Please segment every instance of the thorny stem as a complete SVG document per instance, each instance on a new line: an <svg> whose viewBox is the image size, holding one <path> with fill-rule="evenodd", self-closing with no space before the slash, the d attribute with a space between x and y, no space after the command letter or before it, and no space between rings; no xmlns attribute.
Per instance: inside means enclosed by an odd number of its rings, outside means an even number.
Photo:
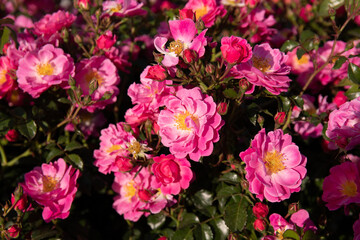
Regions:
<svg viewBox="0 0 360 240"><path fill-rule="evenodd" d="M29 156L33 153L32 152L30 149L27 149L26 151L16 157L11 160L5 165L3 166L10 167L14 165L17 164L17 163L21 158Z"/></svg>
<svg viewBox="0 0 360 240"><path fill-rule="evenodd" d="M332 47L331 52L325 63L319 68L317 68L309 78L308 80L302 89L300 96L302 96L315 77L316 75L328 65L333 58L334 56L335 47L338 39L340 35L346 26L352 18L354 14L353 12L347 19L342 26L339 31L335 34L335 38L333 42L333 46ZM354 11L355 13L357 12L355 11Z"/></svg>
<svg viewBox="0 0 360 240"><path fill-rule="evenodd" d="M7 164L7 158L3 148L1 144L0 146L0 150L1 160L1 166L6 166Z"/></svg>

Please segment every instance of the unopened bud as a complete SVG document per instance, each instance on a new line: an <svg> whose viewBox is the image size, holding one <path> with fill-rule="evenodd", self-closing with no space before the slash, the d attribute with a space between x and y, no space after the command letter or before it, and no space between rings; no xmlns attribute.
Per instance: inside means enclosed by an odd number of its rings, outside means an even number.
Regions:
<svg viewBox="0 0 360 240"><path fill-rule="evenodd" d="M329 6L328 12L329 16L335 16L336 14L336 10L334 8L330 7Z"/></svg>
<svg viewBox="0 0 360 240"><path fill-rule="evenodd" d="M194 12L190 9L183 9L179 10L179 12L180 20L189 19L193 20L195 19Z"/></svg>
<svg viewBox="0 0 360 240"><path fill-rule="evenodd" d="M127 172L131 170L133 168L133 164L131 163L130 159L119 156L117 156L115 160L115 163L119 170L119 171L123 172Z"/></svg>
<svg viewBox="0 0 360 240"><path fill-rule="evenodd" d="M261 219L257 219L255 220L253 225L255 230L260 232L265 230L266 223L265 220Z"/></svg>
<svg viewBox="0 0 360 240"><path fill-rule="evenodd" d="M184 62L189 64L195 61L197 61L198 57L197 51L196 53L194 50L190 49L185 49L183 52L183 56Z"/></svg>
<svg viewBox="0 0 360 240"><path fill-rule="evenodd" d="M195 26L196 24L196 29L200 31L204 30L205 29L205 25L202 19L201 18L197 20Z"/></svg>
<svg viewBox="0 0 360 240"><path fill-rule="evenodd" d="M164 54L158 53L153 52L154 60L159 64L163 61L164 57L163 55Z"/></svg>
<svg viewBox="0 0 360 240"><path fill-rule="evenodd" d="M209 64L206 65L205 70L207 73L212 74L215 72L215 66L214 65L209 63Z"/></svg>
<svg viewBox="0 0 360 240"><path fill-rule="evenodd" d="M98 86L98 82L96 78L94 78L90 81L89 86L89 95L91 95L97 90Z"/></svg>
<svg viewBox="0 0 360 240"><path fill-rule="evenodd" d="M258 115L257 119L257 123L258 122L260 126L262 126L264 122L264 117L263 117L260 115Z"/></svg>
<svg viewBox="0 0 360 240"><path fill-rule="evenodd" d="M177 69L176 73L176 77L181 79L182 78L185 76L184 72L182 71L183 70Z"/></svg>
<svg viewBox="0 0 360 240"><path fill-rule="evenodd" d="M15 129L11 129L6 133L5 137L9 142L13 142L17 141L18 137L19 139L19 134Z"/></svg>
<svg viewBox="0 0 360 240"><path fill-rule="evenodd" d="M242 91L247 91L248 87L249 89L250 84L245 78L241 78L243 79L240 79L239 84L240 89L244 90Z"/></svg>
<svg viewBox="0 0 360 240"><path fill-rule="evenodd" d="M76 43L82 43L82 37L81 39L80 35L76 34L78 35L75 35L74 40Z"/></svg>
<svg viewBox="0 0 360 240"><path fill-rule="evenodd" d="M217 107L217 112L221 115L226 115L228 110L228 104L226 102L222 102L218 104Z"/></svg>
<svg viewBox="0 0 360 240"><path fill-rule="evenodd" d="M139 190L138 193L138 195L141 201L146 202L148 202L151 198L153 194L150 191L146 190Z"/></svg>
<svg viewBox="0 0 360 240"><path fill-rule="evenodd" d="M242 189L247 190L249 189L249 182L245 180L242 180L240 184L241 184Z"/></svg>
<svg viewBox="0 0 360 240"><path fill-rule="evenodd" d="M90 0L78 0L75 2L76 4L75 8L76 7L77 7L82 10L89 10L89 8Z"/></svg>
<svg viewBox="0 0 360 240"><path fill-rule="evenodd" d="M9 228L6 230L6 232L11 238L17 238L19 235L21 229L20 229L18 225L14 224L16 225L13 225Z"/></svg>
<svg viewBox="0 0 360 240"><path fill-rule="evenodd" d="M263 203L259 202L257 202L253 207L252 209L253 213L256 218L264 218L268 215L269 211L269 209L267 205Z"/></svg>
<svg viewBox="0 0 360 240"><path fill-rule="evenodd" d="M291 215L299 210L299 203L297 202L295 203L291 203L288 208L288 215Z"/></svg>
<svg viewBox="0 0 360 240"><path fill-rule="evenodd" d="M280 112L276 113L276 114L274 118L275 123L280 124L278 125L283 125L286 119L286 113L284 112Z"/></svg>
<svg viewBox="0 0 360 240"><path fill-rule="evenodd" d="M101 101L107 100L111 98L112 94L111 92L106 92L102 97L100 100Z"/></svg>
<svg viewBox="0 0 360 240"><path fill-rule="evenodd" d="M167 72L165 68L164 68L160 65L149 66L148 72L146 76L146 78L149 78L157 81L161 81L165 80L167 76Z"/></svg>

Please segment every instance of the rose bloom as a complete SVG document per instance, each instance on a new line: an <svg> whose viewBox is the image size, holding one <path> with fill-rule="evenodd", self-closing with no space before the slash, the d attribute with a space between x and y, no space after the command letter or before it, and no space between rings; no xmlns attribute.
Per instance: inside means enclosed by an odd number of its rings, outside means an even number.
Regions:
<svg viewBox="0 0 360 240"><path fill-rule="evenodd" d="M34 24L34 33L38 35L41 35L50 36L59 31L63 28L67 28L71 26L76 19L76 16L68 12L67 12L60 10L56 12L51 14L47 14L39 21L35 23Z"/></svg>
<svg viewBox="0 0 360 240"><path fill-rule="evenodd" d="M54 85L66 84L70 76L74 76L75 69L73 59L67 54L65 54L61 48L55 48L52 44L48 44L35 51L27 52L24 57L25 58L20 59L18 69L16 73L17 74L19 87L25 92L29 93L34 98L38 98L42 92Z"/></svg>
<svg viewBox="0 0 360 240"><path fill-rule="evenodd" d="M101 130L100 143L100 148L93 151L95 160L94 165L99 168L99 172L106 174L119 171L118 165L116 161L117 157L123 157L130 162L132 158L136 159L140 157L145 157L149 156L143 153L149 149L145 143L141 143L137 141L135 137L129 132L125 131L125 123L120 122L115 125L111 123L108 128Z"/></svg>
<svg viewBox="0 0 360 240"><path fill-rule="evenodd" d="M156 189L160 188L162 193L167 194L171 194L178 195L182 189L187 189L192 178L193 174L190 168L190 164L185 158L179 159L176 158L172 155L166 155L162 154L161 156L153 158L154 162L151 169L155 176L155 181L152 182L152 187Z"/></svg>
<svg viewBox="0 0 360 240"><path fill-rule="evenodd" d="M170 94L165 100L165 109L159 112L158 123L160 129L159 134L161 137L161 141L165 146L170 148L170 152L177 158L185 158L189 153L190 159L198 162L201 156L209 156L213 150L213 143L219 141L219 135L218 133L223 124L221 117L216 110L216 104L211 96L202 94L200 88L196 87L192 89L182 89L177 92L175 96Z"/></svg>
<svg viewBox="0 0 360 240"><path fill-rule="evenodd" d="M0 57L0 99L1 99L9 92L15 87L15 67L7 57Z"/></svg>
<svg viewBox="0 0 360 240"><path fill-rule="evenodd" d="M213 26L217 17L223 17L225 16L227 12L223 6L221 5L218 6L216 0L189 0L185 6L184 9L191 9L195 14L196 20L200 19L201 18L207 28Z"/></svg>
<svg viewBox="0 0 360 240"><path fill-rule="evenodd" d="M290 72L290 67L285 65L286 59L287 61L287 56L278 49L272 49L268 43L257 45L253 48L252 56L251 60L244 63L239 64L233 67L231 74L236 78L241 78L245 77L251 84L264 87L271 93L278 96L282 92L287 92L291 81L291 79L287 76ZM255 90L253 86L252 88L245 93L251 93Z"/></svg>
<svg viewBox="0 0 360 240"><path fill-rule="evenodd" d="M292 142L292 137L288 134L283 134L283 131L279 129L266 134L265 129L262 129L252 140L250 148L240 153L240 157L246 164L245 170L247 171L246 178L249 182L249 191L256 195L256 197L262 201L264 197L271 202L279 202L289 198L291 193L300 191L300 185L306 174L306 170L305 166L307 161L306 157L301 154L298 147Z"/></svg>
<svg viewBox="0 0 360 240"><path fill-rule="evenodd" d="M345 162L330 169L330 175L325 178L323 184L323 191L322 200L328 203L325 205L332 211L347 205L351 203L360 203L360 163Z"/></svg>
<svg viewBox="0 0 360 240"><path fill-rule="evenodd" d="M89 59L84 59L76 65L76 70L75 77L76 83L81 89L83 93L83 97L90 94L90 83L95 82L98 88L91 94L91 99L96 102L89 106L84 107L90 112L93 112L97 109L104 109L106 105L116 102L117 97L116 97L119 92L118 85L120 81L120 77L118 75L117 69L113 63L110 60L103 56L94 56ZM109 99L105 100L100 99L107 93L111 95Z"/></svg>
<svg viewBox="0 0 360 240"><path fill-rule="evenodd" d="M344 149L348 151L356 147L360 142L360 97L352 100L341 105L339 109L331 112L329 116L328 127L326 131L326 135L339 147Z"/></svg>
<svg viewBox="0 0 360 240"><path fill-rule="evenodd" d="M221 47L220 47L223 57L228 63L233 64L237 64L247 62L252 56L252 49L251 47L246 40L239 37L232 36L230 37L223 37L221 40Z"/></svg>
<svg viewBox="0 0 360 240"><path fill-rule="evenodd" d="M41 167L36 167L31 171L25 174L25 182L21 183L24 193L33 199L39 204L44 206L42 214L43 219L47 222L59 218L64 219L69 216L71 205L77 190L76 182L79 175L79 170L74 169L72 166L67 166L65 162L61 157L57 161L46 164L42 164Z"/></svg>
<svg viewBox="0 0 360 240"><path fill-rule="evenodd" d="M116 42L116 35L113 35L111 31L108 30L103 34L96 40L96 44L99 49L110 49Z"/></svg>
<svg viewBox="0 0 360 240"><path fill-rule="evenodd" d="M154 176L150 174L147 168L142 168L140 171L138 167L127 173L123 173L121 172L115 173L115 179L112 188L119 195L114 198L113 208L121 215L124 215L125 219L136 222L143 215L147 216L151 213L158 213L165 207L174 203L172 195L165 195L156 189L152 188L150 184Z"/></svg>
<svg viewBox="0 0 360 240"><path fill-rule="evenodd" d="M135 0L116 0L114 1L104 1L102 5L103 7L103 11L111 16L124 17L128 17L147 14L147 10L141 9L144 4L145 3L139 3Z"/></svg>

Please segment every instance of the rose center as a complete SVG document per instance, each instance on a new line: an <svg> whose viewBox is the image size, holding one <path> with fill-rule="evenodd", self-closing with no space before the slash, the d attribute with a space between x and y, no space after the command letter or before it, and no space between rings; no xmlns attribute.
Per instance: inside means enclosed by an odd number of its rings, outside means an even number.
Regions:
<svg viewBox="0 0 360 240"><path fill-rule="evenodd" d="M204 7L199 8L196 10L195 11L196 19L198 19L208 13L208 10L206 6L202 6Z"/></svg>
<svg viewBox="0 0 360 240"><path fill-rule="evenodd" d="M353 197L357 195L357 186L355 182L353 181L348 181L344 182L341 186L342 189L341 190L342 194L349 197Z"/></svg>
<svg viewBox="0 0 360 240"><path fill-rule="evenodd" d="M191 130L191 128L186 124L186 120L189 116L196 125L198 123L198 119L192 115L188 112L187 111L184 113L180 113L175 117L175 121L177 129L184 130Z"/></svg>
<svg viewBox="0 0 360 240"><path fill-rule="evenodd" d="M48 75L48 76L53 74L54 70L54 67L49 63L45 63L43 64L41 63L36 66L36 70L39 75Z"/></svg>
<svg viewBox="0 0 360 240"><path fill-rule="evenodd" d="M309 57L310 59L309 55L305 54L298 60L297 56L296 58L297 62L299 65L306 64L309 62Z"/></svg>
<svg viewBox="0 0 360 240"><path fill-rule="evenodd" d="M184 43L182 41L178 40L171 42L168 48L168 49L170 52L174 52L177 55L181 54L184 48Z"/></svg>
<svg viewBox="0 0 360 240"><path fill-rule="evenodd" d="M129 152L135 156L141 151L141 146L139 142L138 141L134 141L133 143L129 145L128 150Z"/></svg>
<svg viewBox="0 0 360 240"><path fill-rule="evenodd" d="M253 64L253 66L263 72L265 72L269 70L271 66L268 60L268 59L264 58L266 59L257 56L253 56L252 58Z"/></svg>
<svg viewBox="0 0 360 240"><path fill-rule="evenodd" d="M125 193L125 197L129 199L130 200L134 195L135 197L136 192L136 188L134 186L134 181L132 180L130 181L126 184L124 186Z"/></svg>
<svg viewBox="0 0 360 240"><path fill-rule="evenodd" d="M43 187L43 192L48 192L52 191L57 187L58 183L58 181L54 178L50 176L44 176L42 177Z"/></svg>
<svg viewBox="0 0 360 240"><path fill-rule="evenodd" d="M110 13L113 13L111 14L118 12L120 12L122 9L122 5L120 4L116 4L115 6L110 9Z"/></svg>
<svg viewBox="0 0 360 240"><path fill-rule="evenodd" d="M103 83L103 79L100 75L96 70L92 70L86 73L88 74L85 75L85 79L88 84L90 84L92 81L96 80L99 86Z"/></svg>
<svg viewBox="0 0 360 240"><path fill-rule="evenodd" d="M6 77L7 71L4 69L0 71L0 85L3 85L6 81Z"/></svg>
<svg viewBox="0 0 360 240"><path fill-rule="evenodd" d="M271 152L268 152L265 154L264 161L265 166L268 173L273 174L285 169L283 162L285 159L282 153L279 153L279 152L275 150Z"/></svg>
<svg viewBox="0 0 360 240"><path fill-rule="evenodd" d="M111 147L107 148L106 152L111 153L122 149L123 148L119 145L112 145Z"/></svg>

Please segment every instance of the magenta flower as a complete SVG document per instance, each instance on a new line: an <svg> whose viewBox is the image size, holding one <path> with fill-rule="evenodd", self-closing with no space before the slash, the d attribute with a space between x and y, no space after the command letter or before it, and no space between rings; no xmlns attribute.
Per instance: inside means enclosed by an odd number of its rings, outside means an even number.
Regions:
<svg viewBox="0 0 360 240"><path fill-rule="evenodd" d="M34 24L34 30L35 34L39 35L43 35L47 37L49 37L63 28L67 28L71 26L76 19L76 16L68 12L67 12L60 10L56 12L51 14L47 14L39 21L35 23Z"/></svg>
<svg viewBox="0 0 360 240"><path fill-rule="evenodd" d="M197 20L201 18L207 28L213 26L217 17L223 17L225 16L227 12L223 6L221 5L218 6L216 0L189 0L185 6L184 9L190 9L195 13L196 19Z"/></svg>
<svg viewBox="0 0 360 240"><path fill-rule="evenodd" d="M121 215L124 215L125 219L133 221L138 221L142 215L148 216L150 212L154 213L158 213L165 207L169 204L174 203L172 195L164 195L159 191L152 188L150 184L154 176L150 174L146 167L140 170L137 168L128 173L115 173L115 179L112 187L115 192L120 194L114 198L113 208Z"/></svg>
<svg viewBox="0 0 360 240"><path fill-rule="evenodd" d="M115 125L111 123L108 128L101 130L100 143L100 148L94 151L94 156L95 160L94 165L99 168L99 172L106 174L113 172L118 172L119 170L116 160L117 157L122 157L126 158L130 160L132 156L135 160L139 157L146 157L145 151L149 150L146 144L138 142L134 136L129 132L125 131L123 122L120 122Z"/></svg>
<svg viewBox="0 0 360 240"><path fill-rule="evenodd" d="M0 57L0 99L1 99L9 92L13 89L14 89L16 84L15 81L15 67L7 57Z"/></svg>
<svg viewBox="0 0 360 240"><path fill-rule="evenodd" d="M116 36L115 34L114 36L112 32L108 30L103 34L96 40L96 44L99 49L103 49L107 50L111 48L116 42Z"/></svg>
<svg viewBox="0 0 360 240"><path fill-rule="evenodd" d="M44 206L42 214L43 219L47 222L59 218L64 219L69 216L71 205L77 190L76 181L79 175L79 170L75 170L72 166L68 167L63 159L60 158L56 161L48 164L44 164L40 167L36 167L31 171L25 174L25 182L21 184L25 194L34 199L39 204Z"/></svg>
<svg viewBox="0 0 360 240"><path fill-rule="evenodd" d="M90 112L94 112L96 108L97 109L103 109L106 105L114 103L116 101L117 97L116 97L119 92L117 85L120 81L117 70L115 66L110 60L103 56L94 56L89 59L84 59L76 65L76 72L75 77L76 83L81 89L83 93L83 97L90 94L90 83L95 80L98 88L91 94L91 99L97 102L85 108ZM100 99L107 93L111 95L109 99L105 100Z"/></svg>
<svg viewBox="0 0 360 240"><path fill-rule="evenodd" d="M176 96L170 95L168 97L165 101L165 109L159 112L158 124L160 128L159 134L161 137L161 141L165 146L170 148L170 152L177 158L184 158L189 154L190 158L195 161L199 161L201 156L209 156L213 150L213 143L219 141L219 135L218 133L223 124L221 117L216 110L216 105L211 96L203 95L199 87L191 89L182 89L177 92Z"/></svg>
<svg viewBox="0 0 360 240"><path fill-rule="evenodd" d="M306 170L305 166L307 161L306 157L301 154L298 147L292 142L292 137L288 134L283 134L283 131L279 129L266 134L265 129L262 129L252 140L250 148L240 153L240 157L246 164L246 178L249 182L249 191L256 195L256 197L262 201L264 197L271 202L279 202L289 198L291 193L300 191L300 185L306 174Z"/></svg>
<svg viewBox="0 0 360 240"><path fill-rule="evenodd" d="M179 61L179 56L183 56L183 52L185 49L189 49L193 50L197 53L199 57L203 56L205 52L205 47L207 43L205 36L207 29L203 30L197 37L197 30L194 22L190 19L186 19L182 20L173 20L169 21L170 29L174 41L172 41L167 49L164 49L168 39L164 37L156 37L154 41L155 48L161 53L165 55L162 62L164 66L169 67L177 65Z"/></svg>
<svg viewBox="0 0 360 240"><path fill-rule="evenodd" d="M339 109L334 111L330 113L329 118L328 127L326 131L326 135L333 141L335 142L337 146L346 150L350 150L357 146L360 142L360 97L352 100L341 105Z"/></svg>
<svg viewBox="0 0 360 240"><path fill-rule="evenodd" d="M55 48L52 44L48 44L37 50L25 53L24 58L20 59L18 69L16 73L17 74L19 87L25 92L29 93L34 98L38 98L42 92L54 85L66 84L70 76L74 76L75 67L74 66L73 59L67 54L65 54L61 48Z"/></svg>
<svg viewBox="0 0 360 240"><path fill-rule="evenodd" d="M322 200L328 203L325 205L332 211L347 205L351 203L360 203L360 178L359 163L347 162L342 163L342 164L335 166L330 169L330 175L325 178L323 184L323 191Z"/></svg>
<svg viewBox="0 0 360 240"><path fill-rule="evenodd" d="M155 176L155 181L152 182L152 187L156 189L160 188L161 192L165 194L171 194L178 195L182 189L187 189L192 178L193 174L190 168L190 164L185 158L179 159L176 158L172 155L166 155L162 154L161 156L153 158L154 162L151 169Z"/></svg>
<svg viewBox="0 0 360 240"><path fill-rule="evenodd" d="M223 57L227 62L231 64L235 64L244 63L251 59L252 55L252 49L251 47L246 40L239 37L232 36L230 37L223 37L221 40L221 50Z"/></svg>
<svg viewBox="0 0 360 240"><path fill-rule="evenodd" d="M238 78L245 77L251 84L264 87L271 93L278 96L281 92L285 92L288 90L291 80L291 79L286 75L290 73L290 67L285 65L286 59L287 61L287 56L278 49L272 49L268 43L257 45L253 48L252 56L251 60L248 61L235 66L232 70L232 74ZM251 91L246 93L252 93L253 89Z"/></svg>
<svg viewBox="0 0 360 240"><path fill-rule="evenodd" d="M145 3L139 3L135 0L116 0L114 1L104 1L102 7L103 5L103 11L111 16L123 17L127 17L147 14L146 10L142 9L143 4Z"/></svg>

